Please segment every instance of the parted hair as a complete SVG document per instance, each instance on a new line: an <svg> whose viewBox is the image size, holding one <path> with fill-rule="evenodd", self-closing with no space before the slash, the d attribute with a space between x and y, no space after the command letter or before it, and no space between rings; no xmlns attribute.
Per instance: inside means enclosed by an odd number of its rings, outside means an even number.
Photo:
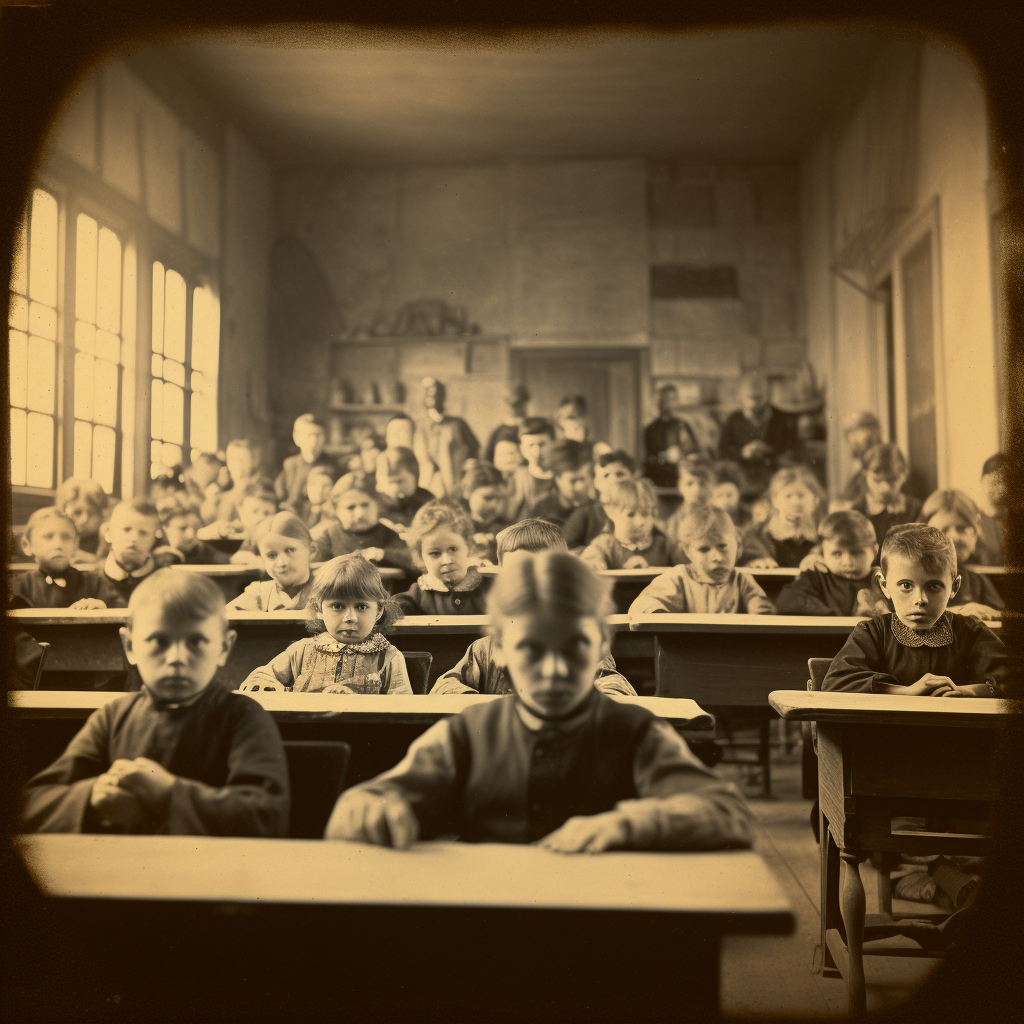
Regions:
<svg viewBox="0 0 1024 1024"><path fill-rule="evenodd" d="M312 544L310 530L304 522L292 512L286 511L281 511L263 520L256 528L254 532L254 540L258 547L266 537L272 534L293 538L303 543L309 548Z"/></svg>
<svg viewBox="0 0 1024 1024"><path fill-rule="evenodd" d="M629 510L636 509L656 514L658 507L657 495L651 482L643 478L637 479L633 478L619 481L607 490L601 504L607 507Z"/></svg>
<svg viewBox="0 0 1024 1024"><path fill-rule="evenodd" d="M70 503L81 500L95 511L106 515L111 500L97 481L80 477L69 477L57 486L54 497L54 506L62 511Z"/></svg>
<svg viewBox="0 0 1024 1024"><path fill-rule="evenodd" d="M553 473L556 477L565 472L576 472L592 464L592 447L579 441L564 439L555 442L548 451L542 461L546 469Z"/></svg>
<svg viewBox="0 0 1024 1024"><path fill-rule="evenodd" d="M574 555L564 551L521 552L505 562L489 593L487 606L493 634L500 634L500 620L527 613L549 611L553 614L569 614L581 618L596 618L606 633L605 617L614 610L610 584Z"/></svg>
<svg viewBox="0 0 1024 1024"><path fill-rule="evenodd" d="M854 548L859 546L870 547L877 545L876 531L870 519L860 512L853 510L832 512L822 519L818 526L819 537L823 540L833 540L847 548Z"/></svg>
<svg viewBox="0 0 1024 1024"><path fill-rule="evenodd" d="M504 476L491 462L480 459L470 459L464 464L462 478L460 484L461 495L467 502L473 492L483 487L506 487L506 482Z"/></svg>
<svg viewBox="0 0 1024 1024"><path fill-rule="evenodd" d="M423 539L432 532L442 526L446 527L467 541L467 545L472 543L475 528L467 512L460 507L443 500L435 499L424 504L414 515L406 539L410 550L419 558Z"/></svg>
<svg viewBox="0 0 1024 1024"><path fill-rule="evenodd" d="M821 508L826 499L826 495L819 481L808 467L800 465L779 469L771 478L769 486L769 497L773 504L775 498L780 491L796 483L800 483L817 498L817 508Z"/></svg>
<svg viewBox="0 0 1024 1024"><path fill-rule="evenodd" d="M706 504L698 504L685 514L679 522L676 531L676 539L684 548L710 534L716 533L724 537L733 536L739 538L739 531L731 516L725 510Z"/></svg>
<svg viewBox="0 0 1024 1024"><path fill-rule="evenodd" d="M217 614L226 627L227 621L225 599L220 587L207 576L197 573L174 568L162 568L145 577L129 597L127 626L131 629L134 613L144 606L158 605L166 616L189 622L198 622Z"/></svg>
<svg viewBox="0 0 1024 1024"><path fill-rule="evenodd" d="M53 506L46 506L33 512L28 520L25 531L25 536L30 538L33 530L37 528L44 522L51 519L55 519L69 526L77 537L77 528L71 517L60 508Z"/></svg>
<svg viewBox="0 0 1024 1024"><path fill-rule="evenodd" d="M957 574L957 555L952 541L940 530L922 523L910 523L891 527L883 540L880 555L880 565L883 576L887 576L889 559L895 555L901 555L920 563L927 572L939 575L946 573L955 581Z"/></svg>
<svg viewBox="0 0 1024 1024"><path fill-rule="evenodd" d="M862 459L863 470L881 473L891 477L907 476L908 468L906 458L898 446L892 443L880 443L869 449Z"/></svg>
<svg viewBox="0 0 1024 1024"><path fill-rule="evenodd" d="M414 452L409 448L402 446L394 446L383 449L377 457L375 465L375 473L387 476L392 476L402 472L408 472L418 479L420 471L419 463Z"/></svg>
<svg viewBox="0 0 1024 1024"><path fill-rule="evenodd" d="M378 568L359 552L355 552L333 558L322 565L315 571L309 597L308 607L319 615L324 602L333 598L359 598L377 603L382 611L374 627L382 632L403 616L397 600L390 594Z"/></svg>
<svg viewBox="0 0 1024 1024"><path fill-rule="evenodd" d="M500 566L506 555L519 551L535 552L548 551L568 551L568 545L560 529L552 522L537 518L526 518L506 527L496 535L497 560Z"/></svg>
<svg viewBox="0 0 1024 1024"><path fill-rule="evenodd" d="M926 523L941 512L954 512L970 526L977 530L980 522L980 512L974 501L963 491L952 489L934 491L924 503L918 518L919 522Z"/></svg>

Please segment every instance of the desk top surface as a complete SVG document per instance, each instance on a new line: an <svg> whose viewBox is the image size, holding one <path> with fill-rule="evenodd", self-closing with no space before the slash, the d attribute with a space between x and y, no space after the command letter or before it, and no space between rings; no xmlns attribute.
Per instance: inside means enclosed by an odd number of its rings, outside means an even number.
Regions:
<svg viewBox="0 0 1024 1024"><path fill-rule="evenodd" d="M738 633L847 634L859 623L867 620L862 617L772 615L739 614L734 613L696 614L692 613L674 614L665 613L635 616L630 622L629 628L634 631L667 634L685 632L716 633ZM988 620L984 624L995 630L1001 629L1002 621Z"/></svg>
<svg viewBox="0 0 1024 1024"><path fill-rule="evenodd" d="M1022 708L1014 702L991 698L943 698L834 691L778 690L769 695L769 703L784 719L857 724L948 726L991 728L998 725L1001 717Z"/></svg>
<svg viewBox="0 0 1024 1024"><path fill-rule="evenodd" d="M596 570L599 576L616 580L631 582L649 582L669 571L674 567L661 566L653 567L626 569L614 569ZM780 567L765 569L755 569L748 567L737 567L738 571L747 573L758 577L775 577L787 579L795 579L799 574L800 570L796 568ZM477 567L480 574L486 576L496 576L499 571L499 567L491 565Z"/></svg>
<svg viewBox="0 0 1024 1024"><path fill-rule="evenodd" d="M786 935L792 928L792 910L781 888L759 855L748 850L701 853L612 853L571 856L552 853L531 845L421 843L406 851L345 842L197 837L54 835L25 835L17 840L28 867L46 893L60 897L370 905L479 908L490 907L560 910L644 911L708 916L725 931L771 930Z"/></svg>
<svg viewBox="0 0 1024 1024"><path fill-rule="evenodd" d="M367 722L411 723L416 724L458 713L470 705L500 699L498 695L458 694L432 695L396 695L259 692L245 694L259 703L280 721L329 719ZM19 716L41 718L80 717L123 696L125 692L99 691L11 690L8 694L8 706ZM715 719L695 702L686 698L613 696L615 700L641 706L676 725L696 730L713 729Z"/></svg>
<svg viewBox="0 0 1024 1024"><path fill-rule="evenodd" d="M170 568L183 571L190 571L213 577L250 577L255 579L265 574L262 566L226 563L228 564L194 564L190 565L172 564ZM378 567L382 577L386 579L403 577L404 573L400 569L389 567ZM11 563L7 566L10 572L21 572L36 569L36 564L31 563ZM102 563L81 563L76 563L76 567L84 571L99 569ZM324 563L317 562L310 565L314 570Z"/></svg>

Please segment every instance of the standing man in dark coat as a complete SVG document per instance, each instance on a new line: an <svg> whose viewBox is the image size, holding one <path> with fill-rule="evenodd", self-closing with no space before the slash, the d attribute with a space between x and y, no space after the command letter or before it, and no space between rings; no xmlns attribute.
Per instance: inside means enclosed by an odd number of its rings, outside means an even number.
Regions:
<svg viewBox="0 0 1024 1024"><path fill-rule="evenodd" d="M658 389L657 396L659 416L644 429L645 460L644 473L656 486L675 487L677 483L678 463L689 454L701 452L699 444L690 425L676 415L678 393L674 384L664 384Z"/></svg>

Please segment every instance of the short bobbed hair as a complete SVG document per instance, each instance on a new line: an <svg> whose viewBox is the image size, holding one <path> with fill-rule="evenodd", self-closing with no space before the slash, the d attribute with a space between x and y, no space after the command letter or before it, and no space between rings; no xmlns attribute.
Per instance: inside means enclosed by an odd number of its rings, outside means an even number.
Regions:
<svg viewBox="0 0 1024 1024"><path fill-rule="evenodd" d="M935 516L943 512L951 512L957 515L977 531L980 523L980 512L974 501L963 491L952 489L934 491L927 499L922 507L918 520L922 523L927 523Z"/></svg>
<svg viewBox="0 0 1024 1024"><path fill-rule="evenodd" d="M145 577L132 593L128 602L127 627L132 628L134 614L144 607L158 605L165 615L184 622L200 622L216 614L226 629L227 623L225 599L220 587L210 578L201 574L175 568L162 568Z"/></svg>
<svg viewBox="0 0 1024 1024"><path fill-rule="evenodd" d="M815 496L817 501L816 508L821 508L826 499L826 494L816 476L808 467L800 465L779 469L771 478L769 486L769 497L773 505L775 498L780 491L797 483L801 484Z"/></svg>
<svg viewBox="0 0 1024 1024"><path fill-rule="evenodd" d="M644 478L638 479L633 478L619 481L613 486L609 488L602 500L602 504L607 508L626 510L637 510L651 514L656 514L658 509L657 495L651 482Z"/></svg>
<svg viewBox="0 0 1024 1024"><path fill-rule="evenodd" d="M382 609L374 629L384 631L402 616L397 600L389 593L378 568L360 553L356 552L334 558L320 566L315 572L307 606L318 615L325 601L338 598L356 598L376 602Z"/></svg>
<svg viewBox="0 0 1024 1024"><path fill-rule="evenodd" d="M739 540L739 530L731 517L725 510L710 505L700 504L683 516L678 525L676 539L685 548L709 535L715 534L725 537L733 536Z"/></svg>
<svg viewBox="0 0 1024 1024"><path fill-rule="evenodd" d="M403 473L411 473L415 478L419 479L420 469L418 459L413 451L407 447L401 446L394 446L383 449L376 458L375 471L378 476L393 476Z"/></svg>
<svg viewBox="0 0 1024 1024"><path fill-rule="evenodd" d="M462 478L460 484L461 495L467 502L473 492L481 488L490 487L498 487L503 488L507 485L503 474L496 468L492 462L480 459L470 459L464 464Z"/></svg>
<svg viewBox="0 0 1024 1024"><path fill-rule="evenodd" d="M865 472L876 472L891 478L906 477L908 470L908 466L906 458L898 446L892 443L881 443L870 448L863 458L862 463Z"/></svg>
<svg viewBox="0 0 1024 1024"><path fill-rule="evenodd" d="M702 457L691 455L680 460L677 465L677 480L685 473L701 480L710 487L716 483L716 474L712 465Z"/></svg>
<svg viewBox="0 0 1024 1024"><path fill-rule="evenodd" d="M527 435L546 435L553 440L555 436L555 429L552 423L547 419L543 417L528 417L519 428L518 435L520 439Z"/></svg>
<svg viewBox="0 0 1024 1024"><path fill-rule="evenodd" d="M909 523L890 528L882 543L880 555L880 564L883 576L887 576L889 559L897 555L909 558L921 564L928 573L940 576L947 574L952 581L957 578L957 555L953 543L941 530L921 523Z"/></svg>
<svg viewBox="0 0 1024 1024"><path fill-rule="evenodd" d="M259 524L254 532L254 541L258 547L268 535L274 534L292 538L299 541L309 547L313 546L310 530L302 520L292 512L281 511L265 519Z"/></svg>
<svg viewBox="0 0 1024 1024"><path fill-rule="evenodd" d="M568 551L568 545L560 529L552 522L537 518L528 518L519 521L500 531L496 536L497 559L500 566L504 557L512 552L523 551L534 553L545 551Z"/></svg>
<svg viewBox="0 0 1024 1024"><path fill-rule="evenodd" d="M407 536L407 543L411 551L419 558L423 539L438 528L445 527L463 538L469 546L476 530L468 514L462 508L443 500L435 499L424 504L414 515Z"/></svg>
<svg viewBox="0 0 1024 1024"><path fill-rule="evenodd" d="M823 540L833 540L845 548L872 547L877 545L877 537L873 522L860 512L852 510L834 512L823 518L818 527L819 537Z"/></svg>
<svg viewBox="0 0 1024 1024"><path fill-rule="evenodd" d="M592 446L571 439L563 439L553 444L544 459L544 463L547 470L553 473L555 477L567 472L576 472L592 464Z"/></svg>
<svg viewBox="0 0 1024 1024"><path fill-rule="evenodd" d="M91 479L79 477L69 477L57 486L54 497L54 506L62 511L68 504L77 501L82 501L93 511L102 515L108 511L110 499L99 483Z"/></svg>
<svg viewBox="0 0 1024 1024"><path fill-rule="evenodd" d="M597 457L596 464L602 468L612 465L621 465L625 468L632 474L636 472L636 462L626 451L619 449L603 453Z"/></svg>

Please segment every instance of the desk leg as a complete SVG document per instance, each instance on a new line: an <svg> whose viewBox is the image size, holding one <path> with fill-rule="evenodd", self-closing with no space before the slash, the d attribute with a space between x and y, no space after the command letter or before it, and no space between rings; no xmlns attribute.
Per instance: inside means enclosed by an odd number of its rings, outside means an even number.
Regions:
<svg viewBox="0 0 1024 1024"><path fill-rule="evenodd" d="M843 850L840 855L842 860L841 895L841 910L846 932L848 955L848 972L846 977L848 992L848 1004L851 1017L857 1017L866 1013L866 999L863 963L863 943L866 908L864 887L859 872L859 857L856 851Z"/></svg>
<svg viewBox="0 0 1024 1024"><path fill-rule="evenodd" d="M839 858L838 849L832 838L828 820L819 808L820 864L820 938L823 976L839 976L839 969L828 941L828 934L830 930L838 932L841 921L839 901Z"/></svg>

